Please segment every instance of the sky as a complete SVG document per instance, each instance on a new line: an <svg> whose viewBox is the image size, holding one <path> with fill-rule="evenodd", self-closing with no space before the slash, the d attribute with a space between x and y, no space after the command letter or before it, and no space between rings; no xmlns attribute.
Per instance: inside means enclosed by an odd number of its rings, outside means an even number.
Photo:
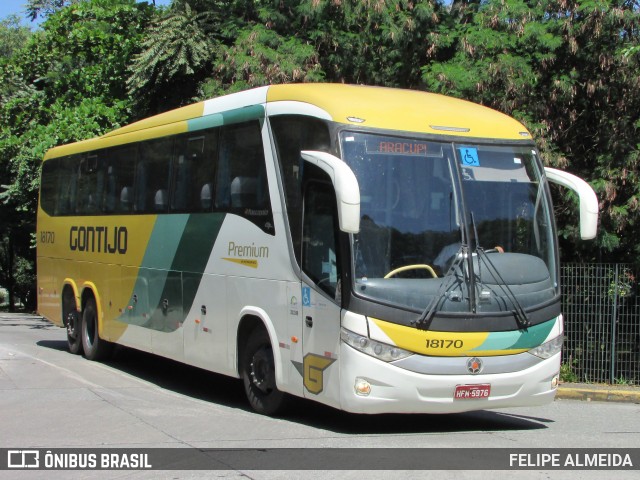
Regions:
<svg viewBox="0 0 640 480"><path fill-rule="evenodd" d="M25 18L25 5L27 0L0 0L0 19L5 19L8 15L15 14L19 15L21 19L25 19L23 21L23 25L35 27L37 25L31 22ZM171 0L156 0L156 5L159 6L164 5L168 5ZM145 0L136 0L139 1L147 1ZM152 0L148 0L150 4Z"/></svg>

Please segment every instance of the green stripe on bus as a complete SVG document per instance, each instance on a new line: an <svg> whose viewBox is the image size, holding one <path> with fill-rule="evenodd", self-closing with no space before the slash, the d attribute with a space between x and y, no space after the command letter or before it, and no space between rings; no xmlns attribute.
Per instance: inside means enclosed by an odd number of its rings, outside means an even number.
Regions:
<svg viewBox="0 0 640 480"><path fill-rule="evenodd" d="M171 270L196 273L203 274L215 242L225 217L226 213L204 213L202 214L191 214L184 227L176 255L172 257Z"/></svg>
<svg viewBox="0 0 640 480"><path fill-rule="evenodd" d="M190 215L185 225L175 254L172 258L171 267L165 278L164 286L161 290L161 294L147 326L152 329L167 332L175 331L184 321L192 305L201 282L204 271L209 260L217 237L225 217L225 213L214 213L212 214L194 214Z"/></svg>
<svg viewBox="0 0 640 480"><path fill-rule="evenodd" d="M215 114L205 116L187 121L188 127L188 131L192 132L205 129L222 126L224 124L223 115L219 113Z"/></svg>
<svg viewBox="0 0 640 480"><path fill-rule="evenodd" d="M265 108L261 105L253 105L225 112L213 114L189 120L187 122L189 132L238 123L258 119L264 118L265 114Z"/></svg>
<svg viewBox="0 0 640 480"><path fill-rule="evenodd" d="M158 306L162 304L164 290L167 284L167 279L170 274L170 269L190 215L157 215L153 229L149 238L131 295L130 308L120 316L119 320L131 324L143 326L163 331L162 325L158 325L158 318L153 318Z"/></svg>
<svg viewBox="0 0 640 480"><path fill-rule="evenodd" d="M171 268L174 270L183 272L182 279L182 303L185 317L190 310L194 299L201 282L202 275L211 256L212 251L226 214L222 213L191 215L184 231L178 250Z"/></svg>
<svg viewBox="0 0 640 480"><path fill-rule="evenodd" d="M148 243L144 258L136 280L133 294L136 298L130 311L121 316L120 320L128 323L142 326L156 331L171 332L179 328L190 310L226 214L221 212L207 214L187 214L158 216Z"/></svg>
<svg viewBox="0 0 640 480"><path fill-rule="evenodd" d="M525 330L516 343L511 347L515 349L524 348L530 349L538 346L544 342L553 328L556 322L555 318L547 322L536 325Z"/></svg>
<svg viewBox="0 0 640 480"><path fill-rule="evenodd" d="M521 330L500 332L491 332L488 337L481 345L474 349L479 351L498 350L531 349L539 345L546 339L556 322L556 319L555 319L536 325L525 330Z"/></svg>
<svg viewBox="0 0 640 480"><path fill-rule="evenodd" d="M141 268L148 268L168 270L172 264L189 218L189 214L182 214L178 215L158 215L152 232L147 245L143 259L141 264Z"/></svg>

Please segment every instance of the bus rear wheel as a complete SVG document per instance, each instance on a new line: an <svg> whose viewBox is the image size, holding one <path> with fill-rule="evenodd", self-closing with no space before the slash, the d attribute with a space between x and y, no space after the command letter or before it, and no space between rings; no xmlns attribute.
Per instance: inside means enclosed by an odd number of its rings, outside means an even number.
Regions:
<svg viewBox="0 0 640 480"><path fill-rule="evenodd" d="M242 376L246 395L252 408L258 413L266 415L275 415L282 412L287 402L287 397L285 393L278 390L276 386L275 367L272 347L267 332L261 327L252 332L244 348L242 363Z"/></svg>
<svg viewBox="0 0 640 480"><path fill-rule="evenodd" d="M104 340L99 337L98 328L98 321L96 304L94 298L89 298L86 303L82 315L82 326L81 330L82 344L85 358L96 361L105 359L109 356L113 348L113 344Z"/></svg>
<svg viewBox="0 0 640 480"><path fill-rule="evenodd" d="M77 311L67 313L66 320L67 340L69 351L73 354L77 354L81 353L82 349L81 326L81 321L79 315Z"/></svg>

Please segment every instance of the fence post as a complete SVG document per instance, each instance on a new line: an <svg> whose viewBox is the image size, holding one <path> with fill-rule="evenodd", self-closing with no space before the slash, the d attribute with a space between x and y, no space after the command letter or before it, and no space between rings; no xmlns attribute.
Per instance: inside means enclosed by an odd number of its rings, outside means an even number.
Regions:
<svg viewBox="0 0 640 480"><path fill-rule="evenodd" d="M610 384L615 384L615 371L616 349L616 344L615 346L616 338L617 309L619 286L619 264L615 263L614 284L614 293L612 306L611 325L611 354L610 377Z"/></svg>

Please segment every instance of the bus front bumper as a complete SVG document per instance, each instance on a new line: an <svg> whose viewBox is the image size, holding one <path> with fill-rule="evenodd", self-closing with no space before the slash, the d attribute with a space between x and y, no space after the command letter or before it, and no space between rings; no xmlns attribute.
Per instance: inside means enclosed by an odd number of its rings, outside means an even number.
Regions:
<svg viewBox="0 0 640 480"><path fill-rule="evenodd" d="M560 363L559 353L528 368L515 372L482 375L427 375L406 370L364 354L341 342L340 353L341 408L349 412L374 414L381 413L450 413L521 406L533 406L542 405L552 402L556 394ZM473 390L479 384L485 389L488 384L491 392L487 398L473 398L455 399L456 388Z"/></svg>

